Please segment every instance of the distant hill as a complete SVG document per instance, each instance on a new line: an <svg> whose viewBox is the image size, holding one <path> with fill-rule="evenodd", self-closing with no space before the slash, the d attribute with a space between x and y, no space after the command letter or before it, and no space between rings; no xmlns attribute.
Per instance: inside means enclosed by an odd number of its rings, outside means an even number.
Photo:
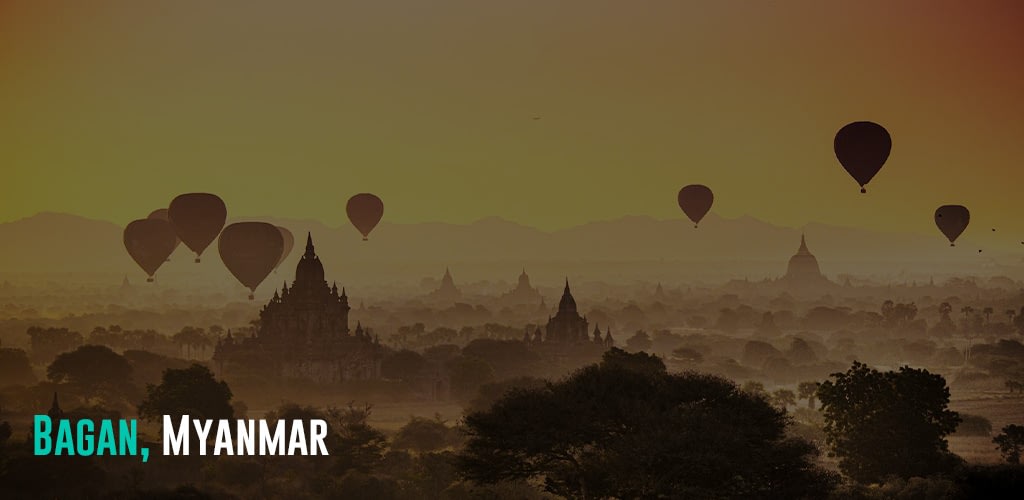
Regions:
<svg viewBox="0 0 1024 500"><path fill-rule="evenodd" d="M709 214L697 229L683 219L659 220L644 216L630 216L547 232L492 216L466 225L439 223L398 224L383 222L365 243L351 226L329 227L317 221L251 217L236 218L229 221L262 220L289 228L295 235L295 249L270 282L288 280L304 247L307 233L311 232L328 277L343 283L417 282L425 276L439 277L449 265L457 281L484 280L512 282L524 266L540 282L559 281L565 276L611 281L662 280L696 278L714 280L748 277L752 279L779 276L798 245L801 232L806 233L808 244L826 274L892 275L969 273L1019 275L1019 250L1005 242L986 245L986 253L977 253L980 244L965 236L966 243L950 248L939 235L878 232L813 223L802 229L776 226L749 216L729 219ZM142 275L122 247L122 228L112 223L65 214L43 213L0 226L0 273L101 273L142 279ZM184 244L161 269L157 277L232 281L218 259L215 243L204 254L203 263L195 266Z"/></svg>

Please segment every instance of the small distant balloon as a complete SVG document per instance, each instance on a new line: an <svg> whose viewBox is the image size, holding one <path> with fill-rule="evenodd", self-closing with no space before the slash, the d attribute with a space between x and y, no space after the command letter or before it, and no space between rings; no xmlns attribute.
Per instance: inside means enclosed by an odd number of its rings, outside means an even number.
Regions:
<svg viewBox="0 0 1024 500"><path fill-rule="evenodd" d="M167 221L169 222L168 209L163 208L152 211L148 216L147 219L157 219ZM175 233L175 251L181 242L180 237L179 239ZM167 259L168 263L171 259Z"/></svg>
<svg viewBox="0 0 1024 500"><path fill-rule="evenodd" d="M968 209L961 205L944 205L936 209L934 216L935 223L950 242L950 246L955 246L955 241L963 232L968 226L970 219L970 213Z"/></svg>
<svg viewBox="0 0 1024 500"><path fill-rule="evenodd" d="M235 278L251 291L248 299L253 300L255 290L277 265L284 251L284 239L280 230L272 224L261 222L242 222L229 225L222 231L218 240L218 252L225 265Z"/></svg>
<svg viewBox="0 0 1024 500"><path fill-rule="evenodd" d="M384 206L382 200L378 197L369 193L361 193L351 197L348 201L346 207L346 211L349 219L353 226L362 234L364 242L368 240L368 236L373 229L377 226L383 215Z"/></svg>
<svg viewBox="0 0 1024 500"><path fill-rule="evenodd" d="M838 131L834 139L834 151L837 158L844 168L858 183L861 187L861 192L866 193L865 185L877 174L889 157L892 144L891 137L887 130L879 124L868 121L860 121L847 124Z"/></svg>
<svg viewBox="0 0 1024 500"><path fill-rule="evenodd" d="M168 210L168 217L178 236L196 255L195 263L199 263L201 255L206 248L215 240L224 226L227 216L226 207L222 199L215 195L207 193L189 193L180 195L173 199Z"/></svg>
<svg viewBox="0 0 1024 500"><path fill-rule="evenodd" d="M139 219L128 224L123 233L123 242L127 251L132 258L146 273L148 277L147 282L154 282L153 276L174 250L177 239L174 229L168 221L159 219Z"/></svg>
<svg viewBox="0 0 1024 500"><path fill-rule="evenodd" d="M712 191L707 186L698 184L693 184L682 187L677 196L678 205L691 221L694 222L696 228L700 221L709 211L713 203L714 197Z"/></svg>
<svg viewBox="0 0 1024 500"><path fill-rule="evenodd" d="M279 260L275 266L275 272L282 262L287 258L294 246L294 234L289 230L281 226L276 226L282 236L284 244L283 251Z"/></svg>

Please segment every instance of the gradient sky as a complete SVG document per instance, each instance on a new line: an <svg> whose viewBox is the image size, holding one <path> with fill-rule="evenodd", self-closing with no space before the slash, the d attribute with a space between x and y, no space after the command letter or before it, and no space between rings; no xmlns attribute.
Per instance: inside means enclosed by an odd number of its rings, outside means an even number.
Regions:
<svg viewBox="0 0 1024 500"><path fill-rule="evenodd" d="M974 223L1024 232L1019 206L1024 182L1024 1L669 1L441 0L283 2L266 0L149 2L0 0L0 223L46 211L68 212L123 224L166 205L174 195L195 190L219 193L232 214L314 218L336 226L345 223L344 204L349 195L369 190L385 199L385 220L467 222L493 215L546 229L635 214L682 218L674 199L681 185L704 182L716 192L714 212L727 217L748 215L794 227L813 221L886 230L933 231L932 213L937 205L956 202L971 207ZM832 155L832 137L843 124L868 119L887 126L895 142L889 161L863 195Z"/></svg>

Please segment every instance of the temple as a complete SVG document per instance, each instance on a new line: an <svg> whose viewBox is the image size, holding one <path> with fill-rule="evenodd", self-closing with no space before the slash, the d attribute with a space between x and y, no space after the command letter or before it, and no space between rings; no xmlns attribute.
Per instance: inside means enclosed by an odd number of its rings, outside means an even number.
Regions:
<svg viewBox="0 0 1024 500"><path fill-rule="evenodd" d="M439 301L455 301L461 297L461 292L456 286L449 269L447 267L443 276L439 288L431 292L428 296L428 298Z"/></svg>
<svg viewBox="0 0 1024 500"><path fill-rule="evenodd" d="M816 258L808 249L804 235L801 235L801 240L800 245L796 253L790 258L785 276L780 280L785 284L790 286L799 288L804 287L814 287L832 284L821 272Z"/></svg>
<svg viewBox="0 0 1024 500"><path fill-rule="evenodd" d="M358 324L354 332L350 331L348 317L350 309L346 292L343 287L340 293L336 284L328 285L325 279L323 266L315 251L311 236L308 234L305 252L297 264L295 278L290 289L286 283L260 312L258 325L252 337L240 341L228 333L228 337L218 343L214 356L223 373L226 364L229 372L233 365L259 360L272 366L280 377L292 379L303 379L321 382L336 382L353 379L375 379L380 377L380 365L383 349L367 329Z"/></svg>
<svg viewBox="0 0 1024 500"><path fill-rule="evenodd" d="M549 316L545 329L546 335L542 334L540 327L536 326L532 334L528 326L524 333L523 341L528 344L551 347L586 344L597 346L600 351L614 346L614 341L609 327L604 335L596 324L591 337L586 317L579 314L576 302L571 292L567 279L556 313L553 317Z"/></svg>
<svg viewBox="0 0 1024 500"><path fill-rule="evenodd" d="M543 304L543 300L538 290L531 285L529 277L524 269L518 278L518 282L516 287L502 296L501 299L504 303L521 305L536 304L540 301Z"/></svg>

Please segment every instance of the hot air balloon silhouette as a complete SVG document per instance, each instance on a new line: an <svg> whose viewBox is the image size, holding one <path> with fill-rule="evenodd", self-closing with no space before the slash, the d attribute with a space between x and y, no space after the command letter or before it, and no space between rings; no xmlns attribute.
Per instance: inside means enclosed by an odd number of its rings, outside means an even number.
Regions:
<svg viewBox="0 0 1024 500"><path fill-rule="evenodd" d="M861 187L861 193L866 193L865 185L877 174L887 160L891 151L892 142L891 137L887 130L877 123L866 121L858 121L846 125L839 130L834 139L834 151L837 158L844 168L858 183Z"/></svg>
<svg viewBox="0 0 1024 500"><path fill-rule="evenodd" d="M201 254L217 237L226 222L227 215L225 203L218 196L207 193L189 193L177 196L172 201L168 209L168 217L178 236L196 255L195 263L199 263Z"/></svg>
<svg viewBox="0 0 1024 500"><path fill-rule="evenodd" d="M706 186L698 184L692 184L684 187L680 190L677 197L678 205L694 224L696 228L701 219L708 213L713 203L714 196L711 190Z"/></svg>
<svg viewBox="0 0 1024 500"><path fill-rule="evenodd" d="M163 208L155 210L148 215L147 219L158 219L170 222L169 221L168 210L169 209ZM175 241L174 249L175 251L182 241L177 236L175 233ZM169 257L166 261L170 261Z"/></svg>
<svg viewBox="0 0 1024 500"><path fill-rule="evenodd" d="M276 226L282 236L284 244L283 251L279 260L274 268L275 272L281 264L287 258L294 246L294 234L289 230L281 226Z"/></svg>
<svg viewBox="0 0 1024 500"><path fill-rule="evenodd" d="M934 216L935 223L950 242L950 246L955 246L955 241L958 237L966 229L969 224L970 218L970 213L968 209L961 205L944 205L936 209Z"/></svg>
<svg viewBox="0 0 1024 500"><path fill-rule="evenodd" d="M249 299L253 301L255 290L277 265L284 250L284 240L278 228L272 224L261 222L240 222L229 225L222 231L218 240L218 252L227 269L245 286L250 289Z"/></svg>
<svg viewBox="0 0 1024 500"><path fill-rule="evenodd" d="M141 219L130 222L125 229L123 235L123 240L126 250L132 258L148 275L148 282L154 282L153 276L175 248L177 239L174 229L168 221L157 219Z"/></svg>
<svg viewBox="0 0 1024 500"><path fill-rule="evenodd" d="M378 197L369 193L361 193L351 197L348 201L346 207L346 211L349 219L353 225L363 236L364 241L368 240L368 235L376 226L382 218L384 207L382 200Z"/></svg>

